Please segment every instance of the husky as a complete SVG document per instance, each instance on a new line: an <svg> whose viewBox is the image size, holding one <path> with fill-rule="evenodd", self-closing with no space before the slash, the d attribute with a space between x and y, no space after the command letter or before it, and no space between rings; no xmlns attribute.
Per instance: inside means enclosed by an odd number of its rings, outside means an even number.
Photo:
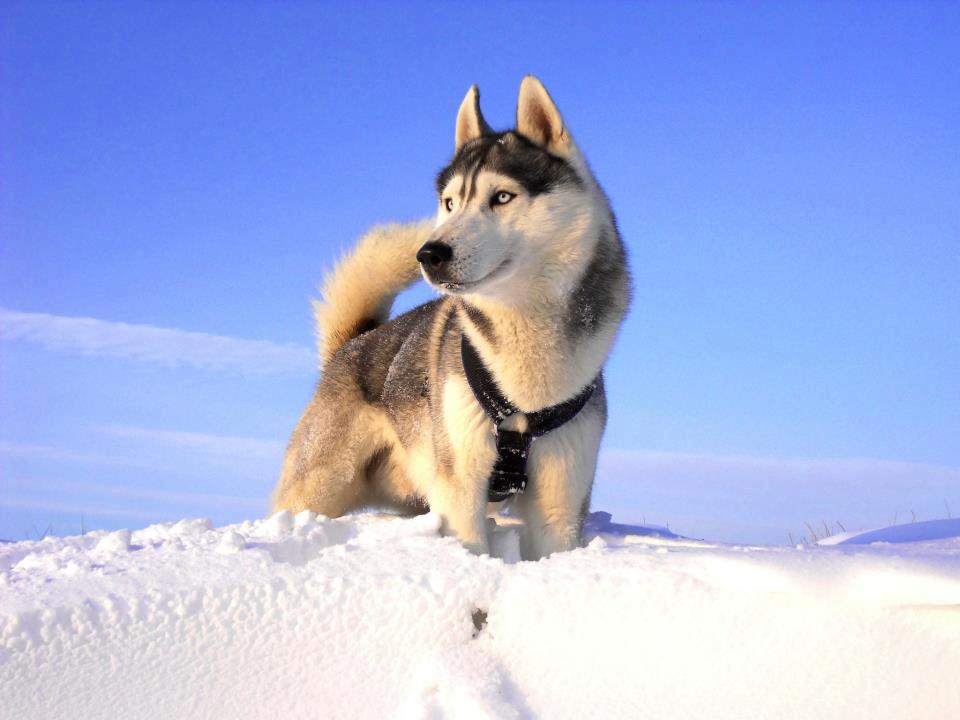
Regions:
<svg viewBox="0 0 960 720"><path fill-rule="evenodd" d="M436 178L436 220L373 228L326 278L315 311L321 370L317 391L291 436L273 501L274 510L311 511L333 518L367 506L413 514L432 511L441 518L441 529L478 554L488 553L487 516L492 502L505 500L523 521L522 556L531 560L580 546L607 410L601 371L628 308L630 292L626 255L610 205L549 94L538 79L527 75L520 84L515 129L493 132L481 113L477 86L470 87L456 116L454 157ZM422 276L441 296L391 320L388 315L396 295Z"/></svg>

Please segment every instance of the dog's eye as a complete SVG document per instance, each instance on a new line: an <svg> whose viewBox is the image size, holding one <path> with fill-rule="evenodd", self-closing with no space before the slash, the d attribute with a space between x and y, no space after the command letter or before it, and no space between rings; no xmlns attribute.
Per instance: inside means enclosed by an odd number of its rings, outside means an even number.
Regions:
<svg viewBox="0 0 960 720"><path fill-rule="evenodd" d="M491 206L495 206L504 205L510 202L516 195L507 191L500 191L494 195L491 201Z"/></svg>
<svg viewBox="0 0 960 720"><path fill-rule="evenodd" d="M446 198L443 202L445 208L447 212L452 212L453 208L453 198Z"/></svg>

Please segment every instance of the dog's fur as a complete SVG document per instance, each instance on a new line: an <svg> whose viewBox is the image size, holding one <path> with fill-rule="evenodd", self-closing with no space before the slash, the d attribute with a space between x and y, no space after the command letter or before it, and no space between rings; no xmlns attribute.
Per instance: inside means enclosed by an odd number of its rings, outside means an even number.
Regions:
<svg viewBox="0 0 960 720"><path fill-rule="evenodd" d="M332 518L365 506L391 507L406 512L434 511L441 516L444 530L478 553L487 552L486 526L488 482L496 454L493 426L466 382L460 356L461 335L467 334L504 394L522 411L530 412L568 400L598 376L628 306L630 288L625 254L609 204L548 94L538 79L528 75L521 84L515 130L495 134L481 116L477 87L470 88L457 114L454 158L437 178L439 206L436 222L375 228L328 276L315 308L323 378L290 441L274 500L274 510L311 510ZM529 487L512 502L525 522L523 555L532 559L579 546L607 410L602 380L583 410L568 423L533 442L528 461ZM421 275L444 296L388 321L394 296ZM427 243L453 251L443 262L417 261L418 253ZM524 430L525 418L521 413L508 419L505 429Z"/></svg>

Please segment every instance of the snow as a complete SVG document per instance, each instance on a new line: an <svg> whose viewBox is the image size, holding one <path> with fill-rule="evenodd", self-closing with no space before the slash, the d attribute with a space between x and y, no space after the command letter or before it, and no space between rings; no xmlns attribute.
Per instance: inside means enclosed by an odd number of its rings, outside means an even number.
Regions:
<svg viewBox="0 0 960 720"><path fill-rule="evenodd" d="M826 546L835 545L867 545L877 543L906 543L937 540L956 537L960 537L960 519L941 519L892 526L873 530L839 534L822 539L817 544Z"/></svg>
<svg viewBox="0 0 960 720"><path fill-rule="evenodd" d="M640 528L615 523L605 512L591 515L584 548L537 562L518 562L519 526L491 525L493 557L471 555L452 539L439 537L436 515L405 519L366 514L336 520L281 513L271 518L216 529L206 520L189 520L126 531L0 545L0 717L5 718L568 718L595 717L691 718L960 718L960 542L955 521L908 543L895 528L879 543L792 548L725 545L679 537L665 528Z"/></svg>

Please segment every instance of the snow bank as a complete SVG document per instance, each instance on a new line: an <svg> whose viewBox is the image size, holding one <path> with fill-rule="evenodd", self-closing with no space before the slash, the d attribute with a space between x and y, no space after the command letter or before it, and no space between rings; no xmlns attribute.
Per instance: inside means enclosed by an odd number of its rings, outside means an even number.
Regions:
<svg viewBox="0 0 960 720"><path fill-rule="evenodd" d="M960 718L960 539L908 544L804 549L712 545L614 524L608 515L591 518L589 546L536 563L517 562L517 528L495 527L493 546L501 559L471 556L453 540L438 537L435 515L403 520L366 515L337 520L282 513L270 519L215 529L202 520L0 546L0 718L513 718L641 717L646 718Z"/></svg>
<svg viewBox="0 0 960 720"><path fill-rule="evenodd" d="M865 531L842 533L819 540L818 544L823 546L840 545L867 545L877 543L910 543L960 537L960 519L939 519L891 526L884 528Z"/></svg>

